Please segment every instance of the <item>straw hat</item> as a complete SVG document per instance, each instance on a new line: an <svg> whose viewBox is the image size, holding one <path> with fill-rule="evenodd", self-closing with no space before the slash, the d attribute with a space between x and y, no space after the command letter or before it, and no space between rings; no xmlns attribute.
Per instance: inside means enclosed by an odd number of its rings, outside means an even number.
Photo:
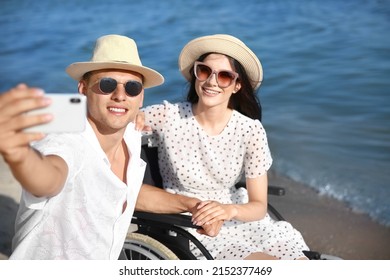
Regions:
<svg viewBox="0 0 390 280"><path fill-rule="evenodd" d="M106 35L97 39L91 60L87 62L77 62L70 65L66 68L66 72L74 79L78 81L81 79L84 74L90 71L105 69L116 69L133 71L141 74L144 78L143 84L144 88L148 88L160 85L165 81L162 75L153 69L143 66L139 57L137 46L134 40L125 36L115 35Z"/></svg>
<svg viewBox="0 0 390 280"><path fill-rule="evenodd" d="M260 86L263 78L263 71L261 63L255 54L240 40L232 36L224 34L216 34L214 35L204 36L195 39L186 44L182 50L179 57L179 68L183 76L190 82L191 77L190 70L193 66L194 62L202 55L208 53L219 53L230 56L240 62L242 66L243 66L251 81L253 88L256 89Z"/></svg>

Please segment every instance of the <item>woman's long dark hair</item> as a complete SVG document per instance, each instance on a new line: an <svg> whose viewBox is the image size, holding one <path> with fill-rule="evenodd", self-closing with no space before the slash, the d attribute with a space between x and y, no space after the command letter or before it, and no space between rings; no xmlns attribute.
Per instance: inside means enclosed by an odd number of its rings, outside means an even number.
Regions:
<svg viewBox="0 0 390 280"><path fill-rule="evenodd" d="M227 56L233 68L239 75L238 79L241 84L240 90L236 93L232 95L229 101L228 108L236 110L244 115L253 119L257 119L261 122L262 114L261 104L256 91L252 86L249 78L243 66L236 60L228 56ZM199 98L196 92L195 85L196 78L193 72L193 68L191 68L191 78L189 90L187 96L187 101L193 104L198 103ZM199 57L196 61L203 61L210 53L206 53Z"/></svg>

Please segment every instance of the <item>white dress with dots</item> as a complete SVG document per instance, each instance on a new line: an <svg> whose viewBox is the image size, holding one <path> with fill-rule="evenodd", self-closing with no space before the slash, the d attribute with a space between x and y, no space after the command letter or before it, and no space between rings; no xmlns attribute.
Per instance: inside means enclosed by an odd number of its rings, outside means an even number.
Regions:
<svg viewBox="0 0 390 280"><path fill-rule="evenodd" d="M149 140L150 145L158 147L159 155L159 164L163 179L164 188L168 191L198 198L202 200L215 200L221 203L232 204L246 203L248 199L247 190L242 188L236 189L235 185L245 173L246 178L255 178L267 172L272 163L265 130L260 122L249 118L235 111L224 130L218 136L208 136L193 116L191 104L187 102L172 104L164 101L164 104L150 106L144 109L147 124L152 127L153 133ZM309 250L300 233L287 222L281 221L275 221L267 214L262 220L253 222L226 221L217 237L210 237L192 232L205 246L215 259L242 259L254 252L263 252L281 259L293 259L305 256L301 250ZM193 252L198 258L202 258L200 253L196 248L192 248Z"/></svg>

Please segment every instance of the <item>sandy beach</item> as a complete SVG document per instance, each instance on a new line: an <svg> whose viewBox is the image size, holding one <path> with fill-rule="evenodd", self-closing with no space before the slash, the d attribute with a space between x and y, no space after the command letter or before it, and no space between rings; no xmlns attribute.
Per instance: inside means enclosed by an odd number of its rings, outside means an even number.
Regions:
<svg viewBox="0 0 390 280"><path fill-rule="evenodd" d="M286 187L286 195L282 197L276 197L270 196L269 201L283 214L284 218L293 224L303 235L309 247L313 250L323 253L338 256L347 260L390 260L390 227L383 226L373 221L368 215L352 211L348 206L341 202L326 196L320 195L311 188L293 181L288 178L276 175L270 172L270 183L276 185Z"/></svg>
<svg viewBox="0 0 390 280"><path fill-rule="evenodd" d="M390 228L382 226L372 220L366 215L354 212L346 205L334 199L320 195L312 189L283 176L278 175L271 171L269 180L270 184L285 187L287 195L279 197L271 196L268 201L283 214L284 218L293 224L303 235L307 243L311 249L325 254L334 255L346 260L390 260ZM1 157L0 162L0 260L8 259L11 252L11 242L14 231L13 229L21 191L21 187L14 179L7 166Z"/></svg>

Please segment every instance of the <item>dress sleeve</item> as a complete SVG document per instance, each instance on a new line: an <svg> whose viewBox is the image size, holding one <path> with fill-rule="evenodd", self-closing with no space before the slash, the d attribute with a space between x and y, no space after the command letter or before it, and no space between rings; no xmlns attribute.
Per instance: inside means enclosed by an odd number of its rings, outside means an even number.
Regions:
<svg viewBox="0 0 390 280"><path fill-rule="evenodd" d="M147 142L149 146L157 146L161 134L162 136L164 132L164 125L166 120L167 104L165 101L164 104L160 104L148 106L141 110L145 113L145 125L151 126L152 132L150 133L144 133L142 141L143 143Z"/></svg>
<svg viewBox="0 0 390 280"><path fill-rule="evenodd" d="M250 135L246 144L245 165L245 176L248 178L255 178L262 175L266 173L272 164L272 159L270 151L268 144L266 132L261 123L256 119L251 127L251 131Z"/></svg>

